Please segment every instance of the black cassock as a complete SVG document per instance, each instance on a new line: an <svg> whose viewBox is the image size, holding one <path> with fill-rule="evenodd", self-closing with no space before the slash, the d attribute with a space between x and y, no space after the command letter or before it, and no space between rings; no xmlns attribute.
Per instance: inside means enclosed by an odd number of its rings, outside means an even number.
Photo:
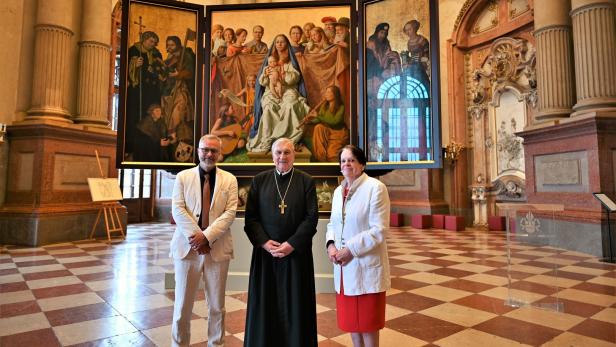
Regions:
<svg viewBox="0 0 616 347"><path fill-rule="evenodd" d="M294 168L292 180L291 173L281 176L273 169L259 174L253 179L247 202L245 217L245 231L254 247L251 262L244 347L290 347L317 346L316 309L314 270L312 254L312 238L316 232L316 227L318 220L318 207L314 180L308 174ZM284 258L275 258L260 246L270 239L282 243L286 241L294 247L294 251ZM284 196L287 187L291 181L285 200L286 207L282 215L280 209L281 199L277 191L274 176L275 174L280 192Z"/></svg>

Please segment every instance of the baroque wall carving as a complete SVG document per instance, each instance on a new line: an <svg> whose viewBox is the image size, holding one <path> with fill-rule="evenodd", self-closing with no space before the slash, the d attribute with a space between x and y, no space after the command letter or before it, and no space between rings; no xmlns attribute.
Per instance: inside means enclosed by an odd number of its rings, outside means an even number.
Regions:
<svg viewBox="0 0 616 347"><path fill-rule="evenodd" d="M480 201L477 197L485 195L493 195L499 201L525 201L524 153L522 139L515 134L528 125L537 104L535 58L535 49L526 39L505 37L495 40L488 49L477 50L476 54L483 61L480 66L475 67L471 64L466 64L468 118L471 122L469 138L473 152L473 176L476 181L472 184L482 186L473 188L472 200L476 203ZM481 189L486 191L482 194L477 194Z"/></svg>

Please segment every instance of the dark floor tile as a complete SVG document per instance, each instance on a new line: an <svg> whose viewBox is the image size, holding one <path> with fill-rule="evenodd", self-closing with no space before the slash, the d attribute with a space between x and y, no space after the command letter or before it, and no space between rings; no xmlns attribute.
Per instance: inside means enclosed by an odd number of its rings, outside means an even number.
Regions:
<svg viewBox="0 0 616 347"><path fill-rule="evenodd" d="M326 340L325 340L318 343L318 347L344 347L344 345L338 343L332 340L328 340L330 339Z"/></svg>
<svg viewBox="0 0 616 347"><path fill-rule="evenodd" d="M325 337L330 338L338 336L344 334L344 332L338 328L337 321L337 312L334 310L330 310L317 314L317 330L319 334Z"/></svg>
<svg viewBox="0 0 616 347"><path fill-rule="evenodd" d="M406 309L412 311L419 311L435 306L439 305L443 303L443 301L438 300L414 294L412 293L404 292L402 293L394 294L386 297L387 304Z"/></svg>
<svg viewBox="0 0 616 347"><path fill-rule="evenodd" d="M19 261L19 258L14 258L14 261L17 266L17 267L21 268L25 267L40 266L45 265L58 264L58 261L54 259L43 260L33 261Z"/></svg>
<svg viewBox="0 0 616 347"><path fill-rule="evenodd" d="M476 293L478 293L495 287L495 286L483 283L462 279L454 280L438 284L441 286Z"/></svg>
<svg viewBox="0 0 616 347"><path fill-rule="evenodd" d="M456 269L448 268L437 268L439 269L430 270L429 272L445 276L456 278L460 278L472 275L476 274L473 272Z"/></svg>
<svg viewBox="0 0 616 347"><path fill-rule="evenodd" d="M554 269L558 267L558 265L553 263L538 261L533 261L535 260L531 261L523 262L519 263L522 265L531 266L542 268L550 269Z"/></svg>
<svg viewBox="0 0 616 347"><path fill-rule="evenodd" d="M35 280L52 278L56 277L73 276L73 275L70 271L66 270L58 270L54 271L49 271L30 273L24 274L22 275L26 281L30 281Z"/></svg>
<svg viewBox="0 0 616 347"><path fill-rule="evenodd" d="M562 333L562 331L555 329L507 317L499 316L479 324L473 327L474 329L505 338L534 346L538 346L552 339Z"/></svg>
<svg viewBox="0 0 616 347"><path fill-rule="evenodd" d="M404 260L398 259L389 258L389 262L390 266L400 265L401 264L405 264L409 262ZM390 256L392 256L391 253Z"/></svg>
<svg viewBox="0 0 616 347"><path fill-rule="evenodd" d="M408 291L430 285L430 284L422 282L407 279L399 278L392 278L391 280L391 284L392 288L403 291Z"/></svg>
<svg viewBox="0 0 616 347"><path fill-rule="evenodd" d="M446 254L434 252L426 251L422 251L424 252L419 252L412 254L414 255L426 257L435 259L436 258L447 256ZM434 248L431 248L431 250L434 250Z"/></svg>
<svg viewBox="0 0 616 347"><path fill-rule="evenodd" d="M14 247L16 248L14 249L9 249L9 254L13 257L13 261L15 262L19 261L19 259L25 260L24 257L30 257L35 256L48 255L48 251L30 251L14 252L15 249L22 249L24 248L22 247Z"/></svg>
<svg viewBox="0 0 616 347"><path fill-rule="evenodd" d="M317 304L327 307L331 309L335 309L336 307L336 294L334 293L319 293L321 294L316 294L316 300Z"/></svg>
<svg viewBox="0 0 616 347"><path fill-rule="evenodd" d="M37 346L52 347L61 346L52 329L48 328L44 329L0 337L0 345L8 347L11 346Z"/></svg>
<svg viewBox="0 0 616 347"><path fill-rule="evenodd" d="M580 262L572 265L583 267L597 269L609 271L615 271L616 269L616 264L597 262L583 261L585 262Z"/></svg>
<svg viewBox="0 0 616 347"><path fill-rule="evenodd" d="M243 341L234 336L226 336L225 339L225 347L243 347Z"/></svg>
<svg viewBox="0 0 616 347"><path fill-rule="evenodd" d="M561 259L571 260L584 261L588 260L592 258L592 256L580 256L572 255L560 254L557 256Z"/></svg>
<svg viewBox="0 0 616 347"><path fill-rule="evenodd" d="M247 303L248 299L248 293L246 292L241 292L243 293L238 293L230 295L232 297L245 303ZM318 297L319 293L318 295L317 293L317 299ZM318 303L318 298L317 301Z"/></svg>
<svg viewBox="0 0 616 347"><path fill-rule="evenodd" d="M616 343L616 325L602 321L592 319L588 319L568 330L581 335L588 336L594 338L599 339L613 343Z"/></svg>
<svg viewBox="0 0 616 347"><path fill-rule="evenodd" d="M469 262L469 264L473 264L478 265L496 267L494 268L499 268L506 267L507 265L507 263L498 261L489 260L481 259L483 260L472 261L474 262Z"/></svg>
<svg viewBox="0 0 616 347"><path fill-rule="evenodd" d="M69 253L52 255L56 258L61 259L80 257L87 256L90 254L78 248L76 248L74 253Z"/></svg>
<svg viewBox="0 0 616 347"><path fill-rule="evenodd" d="M19 273L19 270L16 268L10 268L8 269L4 269L0 270L0 276L15 274Z"/></svg>
<svg viewBox="0 0 616 347"><path fill-rule="evenodd" d="M490 274L492 275L499 276L507 278L509 276L514 279L519 280L536 275L530 273L515 271L510 271L505 268L500 268L498 269L491 270L483 273L486 274Z"/></svg>
<svg viewBox="0 0 616 347"><path fill-rule="evenodd" d="M591 292L605 295L616 296L616 287L612 286L598 284L594 283L584 282L572 287L574 289L582 290Z"/></svg>
<svg viewBox="0 0 616 347"><path fill-rule="evenodd" d="M511 288L525 291L535 293L546 295L551 295L563 289L538 283L523 281L518 281L511 283Z"/></svg>
<svg viewBox="0 0 616 347"><path fill-rule="evenodd" d="M453 303L473 308L500 315L511 311L515 309L515 308L505 305L504 300L486 296L478 294L475 294L453 301Z"/></svg>
<svg viewBox="0 0 616 347"><path fill-rule="evenodd" d="M77 249L77 247L76 246L72 244L67 244L69 245L48 245L41 247L48 251L64 250L69 249Z"/></svg>
<svg viewBox="0 0 616 347"><path fill-rule="evenodd" d="M40 312L41 311L39 306L35 300L26 301L8 304L4 304L0 305L0 318L4 318L22 315Z"/></svg>
<svg viewBox="0 0 616 347"><path fill-rule="evenodd" d="M91 291L83 282L78 284L65 285L61 286L44 288L36 289L32 289L33 295L38 299L62 296L76 294L80 293L91 292Z"/></svg>
<svg viewBox="0 0 616 347"><path fill-rule="evenodd" d="M106 303L99 303L95 304L81 306L55 310L44 312L51 326L58 326L76 323L86 321L110 317L118 315L118 313L111 306Z"/></svg>
<svg viewBox="0 0 616 347"><path fill-rule="evenodd" d="M111 302L119 300L126 300L126 298L131 298L142 297L151 295L158 294L155 290L145 285L134 284L128 288L124 288L123 290L119 290L119 288L109 289L101 291L96 291L97 295L107 301ZM202 292L204 291L200 290L196 293Z"/></svg>
<svg viewBox="0 0 616 347"><path fill-rule="evenodd" d="M558 302L562 304L564 312L566 313L588 318L599 312L604 309L604 307L581 302L577 301L569 300L551 296L548 296L539 300L533 304L551 303Z"/></svg>
<svg viewBox="0 0 616 347"><path fill-rule="evenodd" d="M418 272L416 271L410 270L398 267L399 266L391 266L390 269L390 275L399 277L408 275L414 273Z"/></svg>
<svg viewBox="0 0 616 347"><path fill-rule="evenodd" d="M395 330L399 332L428 342L432 342L456 333L465 329L464 327L453 323L430 317L417 313L412 313L386 322L386 327Z"/></svg>
<svg viewBox="0 0 616 347"><path fill-rule="evenodd" d="M4 293L17 291L28 290L29 288L26 283L27 282L24 281L20 282L4 283L0 284L0 293Z"/></svg>
<svg viewBox="0 0 616 347"><path fill-rule="evenodd" d="M557 274L558 276L563 278L577 280L582 281L586 281L593 278L595 276L587 274L577 273L576 272L558 271Z"/></svg>
<svg viewBox="0 0 616 347"><path fill-rule="evenodd" d="M173 306L169 306L171 307L166 307L144 311L141 311L128 314L126 317L137 329L142 330L146 330L158 327L172 324L173 318ZM193 313L191 319L197 319L200 317L194 314ZM198 305L204 303L195 303Z"/></svg>
<svg viewBox="0 0 616 347"><path fill-rule="evenodd" d="M246 309L237 310L232 312L227 312L225 318L225 330L233 334L239 333L244 331L245 329Z"/></svg>
<svg viewBox="0 0 616 347"><path fill-rule="evenodd" d="M65 263L64 266L69 269L76 268L88 267L106 265L105 263L99 260L94 260L92 261L77 262L69 263Z"/></svg>
<svg viewBox="0 0 616 347"><path fill-rule="evenodd" d="M419 261L419 263L423 263L437 266L446 267L455 265L459 264L458 262L450 261L442 259L429 259L425 260Z"/></svg>
<svg viewBox="0 0 616 347"><path fill-rule="evenodd" d="M78 275L77 276L81 281L86 282L96 281L107 280L115 278L115 273L111 271L107 272L104 272L88 274Z"/></svg>

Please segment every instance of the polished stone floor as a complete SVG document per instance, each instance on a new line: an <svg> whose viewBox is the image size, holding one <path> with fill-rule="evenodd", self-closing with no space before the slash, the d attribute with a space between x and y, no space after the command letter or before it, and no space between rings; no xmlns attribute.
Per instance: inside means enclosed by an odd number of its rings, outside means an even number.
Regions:
<svg viewBox="0 0 616 347"><path fill-rule="evenodd" d="M512 243L511 262L509 266L504 233L469 230L458 232L393 228L388 238L393 288L387 293L386 328L381 331L381 346L616 346L616 266L599 262L589 255L546 247L537 247L516 241ZM167 255L173 228L167 224L140 224L130 226L127 240L108 245L98 241L85 241L30 248L0 246L0 346L169 346L174 293L164 289L164 273L173 270L172 262ZM319 294L317 300L319 346L351 346L350 337L336 328L335 300L332 294ZM229 292L227 296L227 346L241 346L244 331L246 292ZM195 306L192 324L192 344L205 347L207 313L202 292ZM504 304L510 297L525 305L514 307Z"/></svg>

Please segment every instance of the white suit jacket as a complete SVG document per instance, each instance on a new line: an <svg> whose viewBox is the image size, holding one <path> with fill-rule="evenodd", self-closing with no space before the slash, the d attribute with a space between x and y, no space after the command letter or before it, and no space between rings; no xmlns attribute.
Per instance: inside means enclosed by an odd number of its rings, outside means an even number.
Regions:
<svg viewBox="0 0 616 347"><path fill-rule="evenodd" d="M333 196L331 217L327 227L326 243L333 240L337 249L347 247L354 257L346 266L334 265L334 281L336 293L340 293L340 275L343 270L343 278L345 295L359 295L387 291L391 285L386 239L389 227L390 202L386 186L379 180L369 177L364 173L354 181L350 187L346 203L343 207L342 192L347 183L343 181L341 186L337 187Z"/></svg>
<svg viewBox="0 0 616 347"><path fill-rule="evenodd" d="M191 249L188 238L195 233L202 231L210 244L212 260L218 261L233 259L233 244L230 227L235 218L238 198L238 188L237 179L230 173L218 168L216 170L216 180L209 213L209 226L203 231L199 228L198 222L202 207L202 192L199 174L199 166L190 169L184 170L177 174L172 195L172 214L177 226L170 245L170 256L176 259L182 259L187 256Z"/></svg>

